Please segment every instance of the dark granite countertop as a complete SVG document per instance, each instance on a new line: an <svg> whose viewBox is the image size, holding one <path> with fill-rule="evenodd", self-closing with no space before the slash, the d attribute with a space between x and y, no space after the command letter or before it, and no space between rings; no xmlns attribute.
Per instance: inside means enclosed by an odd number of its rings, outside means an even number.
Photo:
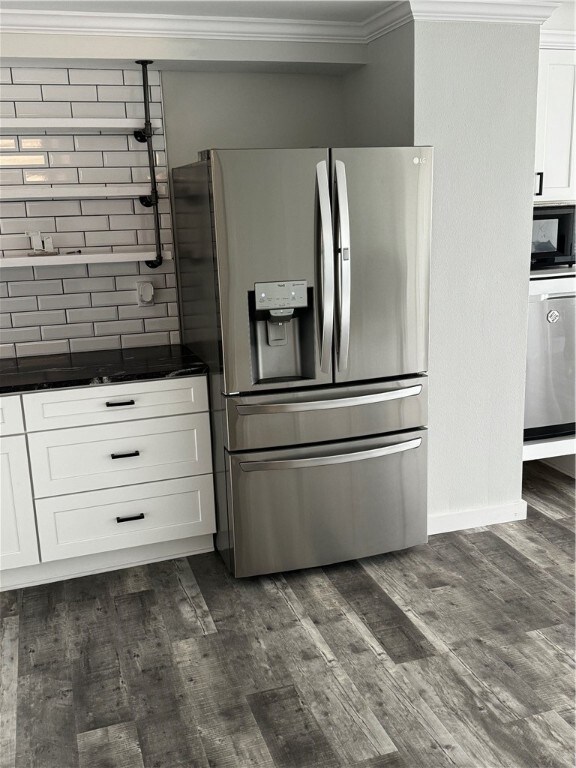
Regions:
<svg viewBox="0 0 576 768"><path fill-rule="evenodd" d="M0 394L14 393L50 389L107 384L140 380L170 378L206 374L209 368L186 346L173 345L116 350L107 350L61 355L36 356L0 361Z"/></svg>

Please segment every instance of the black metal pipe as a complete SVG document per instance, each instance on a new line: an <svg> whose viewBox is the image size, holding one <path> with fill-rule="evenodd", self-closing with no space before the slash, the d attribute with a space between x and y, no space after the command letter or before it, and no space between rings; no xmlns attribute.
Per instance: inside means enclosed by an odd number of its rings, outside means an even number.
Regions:
<svg viewBox="0 0 576 768"><path fill-rule="evenodd" d="M150 60L139 60L135 62L140 65L142 69L142 79L144 98L144 111L145 119L143 132L134 132L137 139L146 141L150 174L151 191L150 198L150 203L153 210L156 253L156 259L153 261L145 261L146 265L151 268L158 268L163 262L162 253L160 227L160 220L158 202L158 191L156 179L154 154L153 145L153 134L150 116L148 75L148 65L154 62Z"/></svg>

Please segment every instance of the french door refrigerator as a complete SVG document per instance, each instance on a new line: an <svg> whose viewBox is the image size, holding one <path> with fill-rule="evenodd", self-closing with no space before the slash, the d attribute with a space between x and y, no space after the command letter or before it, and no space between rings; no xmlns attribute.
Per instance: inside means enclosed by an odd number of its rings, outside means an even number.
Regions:
<svg viewBox="0 0 576 768"><path fill-rule="evenodd" d="M236 577L316 566L400 549L427 541L426 507L428 304L432 163L432 149L428 147L387 148L208 150L198 162L173 170L182 337L209 365L218 524L216 546Z"/></svg>

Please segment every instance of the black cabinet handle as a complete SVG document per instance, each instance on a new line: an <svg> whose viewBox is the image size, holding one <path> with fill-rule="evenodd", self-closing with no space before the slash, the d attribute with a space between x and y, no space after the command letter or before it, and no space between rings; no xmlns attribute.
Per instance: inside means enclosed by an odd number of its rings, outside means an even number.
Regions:
<svg viewBox="0 0 576 768"><path fill-rule="evenodd" d="M542 196L543 192L543 181L544 173L542 172L537 172L535 175L540 178L539 179L538 191L534 193L536 197L537 196Z"/></svg>
<svg viewBox="0 0 576 768"><path fill-rule="evenodd" d="M136 451L125 453L114 454L110 454L111 458L114 459L128 458L132 457L136 457L140 455L140 453L137 449Z"/></svg>
<svg viewBox="0 0 576 768"><path fill-rule="evenodd" d="M135 400L131 399L131 400L124 401L120 401L112 402L108 401L105 403L107 408L108 407L130 406L135 404Z"/></svg>
<svg viewBox="0 0 576 768"><path fill-rule="evenodd" d="M141 514L131 516L121 517L116 517L116 519L117 523L121 523L130 521L141 520L145 518L145 517L144 513L139 513Z"/></svg>

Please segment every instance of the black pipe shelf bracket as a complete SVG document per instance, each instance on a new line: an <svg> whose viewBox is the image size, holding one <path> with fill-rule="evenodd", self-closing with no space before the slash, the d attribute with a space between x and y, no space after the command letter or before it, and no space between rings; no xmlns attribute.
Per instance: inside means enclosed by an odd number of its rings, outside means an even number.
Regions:
<svg viewBox="0 0 576 768"><path fill-rule="evenodd" d="M160 229L160 219L158 201L158 193L153 145L153 133L150 115L150 107L149 98L150 94L148 80L148 65L154 63L150 60L139 60L135 62L142 67L142 80L144 100L144 128L134 131L134 138L141 143L146 143L150 175L151 189L150 195L142 196L139 199L143 207L153 208L156 256L155 260L144 262L150 268L158 268L163 263Z"/></svg>

